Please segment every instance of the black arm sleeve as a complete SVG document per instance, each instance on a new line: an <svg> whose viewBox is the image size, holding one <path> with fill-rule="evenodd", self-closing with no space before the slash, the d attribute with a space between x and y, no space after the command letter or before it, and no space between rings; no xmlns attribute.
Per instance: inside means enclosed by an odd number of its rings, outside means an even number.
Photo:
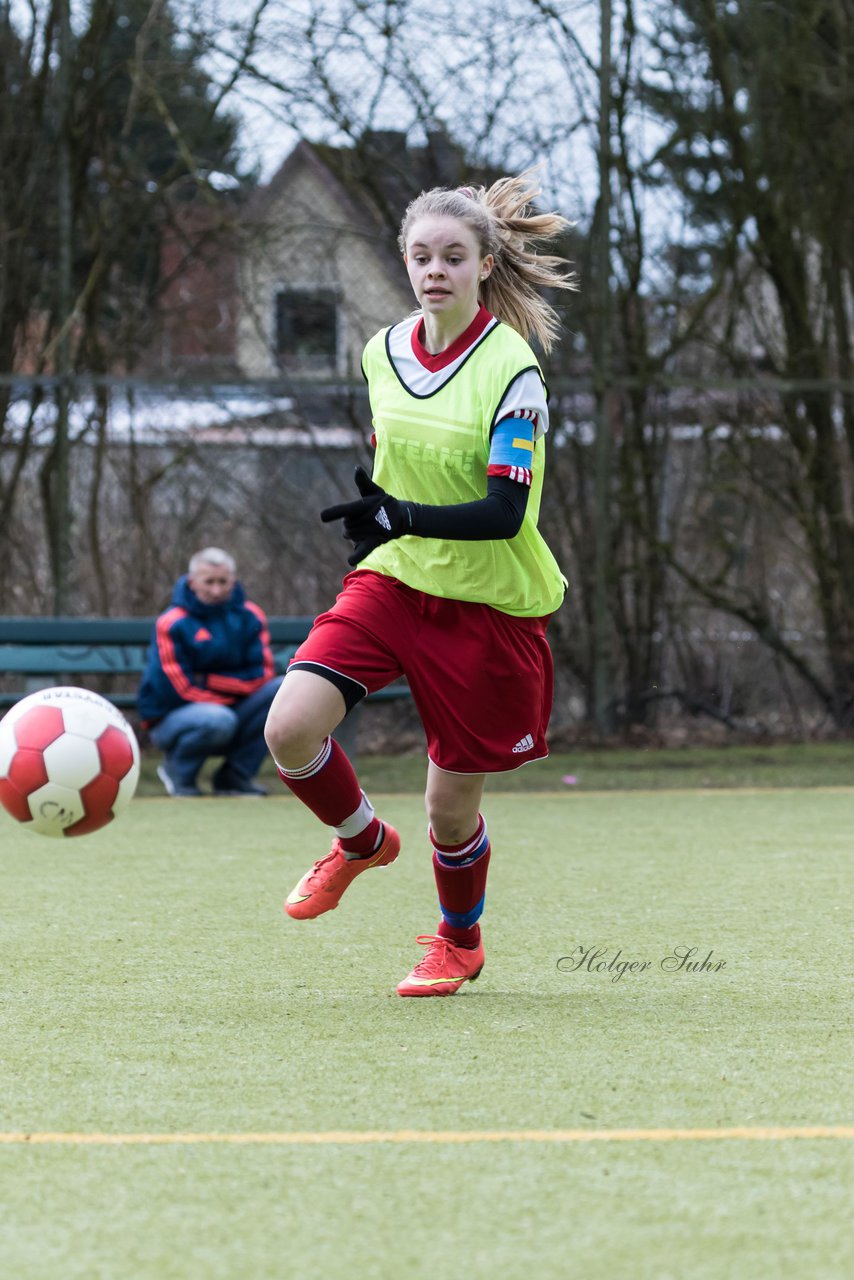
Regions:
<svg viewBox="0 0 854 1280"><path fill-rule="evenodd" d="M487 481L487 497L467 503L444 505L429 505L409 502L405 504L411 511L412 528L408 531L416 536L460 540L500 540L511 539L517 535L521 527L527 504L529 492L528 486L505 476L490 476Z"/></svg>

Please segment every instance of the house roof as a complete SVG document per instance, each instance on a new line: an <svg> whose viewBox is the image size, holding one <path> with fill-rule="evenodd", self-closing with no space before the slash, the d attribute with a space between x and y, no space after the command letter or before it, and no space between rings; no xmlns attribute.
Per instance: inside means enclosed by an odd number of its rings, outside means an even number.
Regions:
<svg viewBox="0 0 854 1280"><path fill-rule="evenodd" d="M388 253L396 265L399 261L396 239L400 222L410 201L422 191L434 186L455 186L467 181L489 181L494 176L467 164L463 151L442 130L430 131L423 146L409 147L405 133L389 130L367 130L352 147L338 147L302 140L297 143L268 184L257 192L249 211L250 220L262 220L277 202L300 166L307 166L332 193L350 224L378 242L378 247Z"/></svg>

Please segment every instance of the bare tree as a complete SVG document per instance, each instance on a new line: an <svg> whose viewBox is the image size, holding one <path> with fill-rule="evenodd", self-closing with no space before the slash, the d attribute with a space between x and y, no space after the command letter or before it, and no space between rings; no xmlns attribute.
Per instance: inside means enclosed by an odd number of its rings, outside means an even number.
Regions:
<svg viewBox="0 0 854 1280"><path fill-rule="evenodd" d="M702 337L721 367L740 375L773 375L780 381L774 425L779 435L772 465L757 466L756 450L736 429L726 465L741 460L745 502L772 506L781 525L795 524L824 637L823 659L811 661L786 634L786 608L753 581L740 581L730 570L731 558L713 554L704 570L692 569L676 549L672 558L679 572L709 602L743 620L807 682L837 726L849 729L854 722L854 404L852 397L852 268L854 264L854 171L849 153L854 116L854 7L849 1L722 6L711 0L686 0L659 13L658 62L649 95L668 131L659 157L690 211L699 288L710 291L709 272L726 269L726 283Z"/></svg>
<svg viewBox="0 0 854 1280"><path fill-rule="evenodd" d="M13 554L16 518L23 518L22 486L34 468L55 589L66 568L55 549L67 535L72 468L67 457L77 443L92 443L101 460L105 427L103 398L88 390L76 413L68 415L69 378L115 375L132 371L153 341L161 274L161 243L164 226L175 223L191 198L213 200L212 175L223 169L239 174L235 120L221 111L209 76L199 67L204 48L195 29L180 32L166 0L93 0L75 12L74 35L67 34L67 0L0 10L0 244L0 510L0 582L8 586L17 564ZM89 475L94 489L83 502L91 557L101 581L104 531L98 529L98 494L103 468L100 460ZM27 517L28 537L35 537L34 521ZM58 190L55 172L65 179Z"/></svg>
<svg viewBox="0 0 854 1280"><path fill-rule="evenodd" d="M336 567L329 546L281 582L282 547L300 540L286 506L293 484L338 483L349 460L271 448L256 467L241 449L203 453L191 434L154 437L133 418L119 450L111 448L118 404L134 390L112 380L141 371L164 278L161 248L165 231L192 257L242 220L241 189L223 198L215 172L243 176L229 105L264 121L285 155L297 137L309 137L372 202L390 248L404 205L417 187L542 164L543 200L578 222L565 250L580 267L582 291L566 312L566 339L548 364L554 436L543 519L570 579L571 598L552 628L560 667L587 717L594 708L603 590L614 721L652 728L664 693L734 723L744 682L702 648L700 619L739 618L840 726L854 716L851 292L851 0L784 0L778 5L612 0L611 71L602 75L598 3L537 0L336 0L258 1L250 13L233 16L223 2L94 0L76 11L73 80L74 304L69 315L56 299L51 165L59 121L51 58L61 0L15 11L0 4L1 147L0 260L0 582L8 598L27 572L49 599L46 542L26 534L15 516L41 503L50 518L54 469L53 365L60 333L71 337L75 372L95 379L70 418L78 564L85 564L90 605L105 611L124 599L139 607L172 575L182 542L216 523L266 569L281 601L313 601ZM775 376L779 393L690 391L687 382ZM824 633L824 651L809 652L793 633L804 617ZM414 173L400 134L416 140L435 163ZM108 519L127 525L120 572L113 562ZM596 564L590 532L604 511L608 554ZM594 449L596 421L607 427L607 467ZM25 395L12 388L12 371L33 377ZM257 513L252 528L236 514L249 503ZM169 33L181 35L176 74ZM603 160L606 186L597 188L597 160Z"/></svg>

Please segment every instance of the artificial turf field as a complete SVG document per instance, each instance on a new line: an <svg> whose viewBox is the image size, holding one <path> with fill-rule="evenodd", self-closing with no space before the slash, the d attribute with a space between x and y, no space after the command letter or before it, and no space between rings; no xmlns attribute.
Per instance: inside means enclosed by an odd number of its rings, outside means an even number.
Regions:
<svg viewBox="0 0 854 1280"><path fill-rule="evenodd" d="M584 1276L585 1280L838 1279L854 1274L854 1074L853 790L495 794L485 806L495 847L484 924L487 964L479 980L450 999L400 1000L393 988L420 954L413 937L438 923L420 796L371 796L405 838L396 866L359 879L337 911L313 923L288 921L281 900L312 859L325 851L324 834L294 800L136 800L113 829L77 843L43 840L2 822L2 1030L0 1034L0 1275L16 1280L198 1280L283 1278L425 1280L453 1274L496 1280ZM683 945L725 967L667 973L660 963ZM617 954L649 966L623 975L594 968ZM578 970L578 947L605 953Z"/></svg>

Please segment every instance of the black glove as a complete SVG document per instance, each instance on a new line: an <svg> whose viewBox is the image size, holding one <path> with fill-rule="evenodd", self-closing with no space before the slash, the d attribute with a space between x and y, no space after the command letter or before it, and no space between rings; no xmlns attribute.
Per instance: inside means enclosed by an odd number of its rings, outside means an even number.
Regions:
<svg viewBox="0 0 854 1280"><path fill-rule="evenodd" d="M397 499L387 493L372 481L360 465L355 470L354 479L362 497L351 502L331 506L320 512L322 522L343 519L343 536L354 543L355 549L347 560L353 567L378 546L393 539L412 532L413 519L412 504Z"/></svg>

